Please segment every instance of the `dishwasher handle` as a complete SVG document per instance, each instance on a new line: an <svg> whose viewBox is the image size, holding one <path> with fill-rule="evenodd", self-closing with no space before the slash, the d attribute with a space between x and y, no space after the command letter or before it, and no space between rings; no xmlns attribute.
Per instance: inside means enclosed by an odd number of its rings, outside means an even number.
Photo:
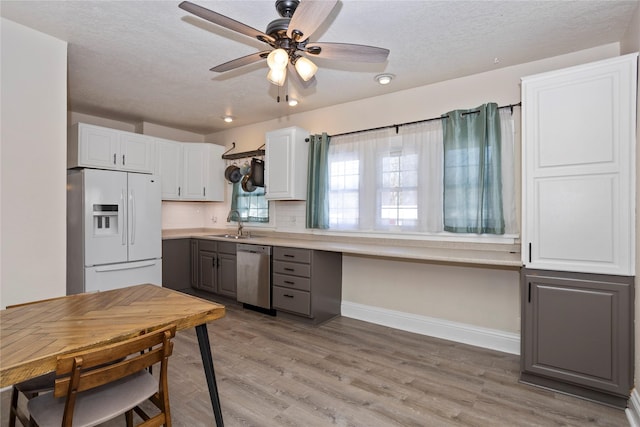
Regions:
<svg viewBox="0 0 640 427"><path fill-rule="evenodd" d="M250 253L257 254L271 255L272 246L245 244L238 244L235 252L246 252Z"/></svg>

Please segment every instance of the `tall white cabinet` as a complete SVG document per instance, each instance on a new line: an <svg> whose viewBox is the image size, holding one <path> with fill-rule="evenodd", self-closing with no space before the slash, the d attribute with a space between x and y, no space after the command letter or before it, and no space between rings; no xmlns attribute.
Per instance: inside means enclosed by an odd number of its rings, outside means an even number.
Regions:
<svg viewBox="0 0 640 427"><path fill-rule="evenodd" d="M298 127L290 127L266 133L265 174L265 198L269 200L306 200L308 165L308 145L306 141L310 132Z"/></svg>
<svg viewBox="0 0 640 427"><path fill-rule="evenodd" d="M634 264L635 158L636 76L637 53L598 62L528 77L522 79L523 174L523 211L522 248L523 264L528 268L631 276L635 274Z"/></svg>
<svg viewBox="0 0 640 427"><path fill-rule="evenodd" d="M523 188L522 259L524 267L521 276L521 381L591 399L622 408L626 407L633 381L635 238L635 152L637 53L533 76L522 79Z"/></svg>

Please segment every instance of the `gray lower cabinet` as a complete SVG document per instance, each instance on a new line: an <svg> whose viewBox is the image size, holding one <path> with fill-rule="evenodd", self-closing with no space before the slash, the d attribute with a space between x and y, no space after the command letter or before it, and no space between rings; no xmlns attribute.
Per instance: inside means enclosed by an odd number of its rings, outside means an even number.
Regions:
<svg viewBox="0 0 640 427"><path fill-rule="evenodd" d="M521 381L554 389L620 407L626 407L633 383L633 304L634 298L633 277L615 276L523 269L521 274L522 320L521 363Z"/></svg>
<svg viewBox="0 0 640 427"><path fill-rule="evenodd" d="M191 286L191 271L190 248L191 239L168 239L162 241L162 286L172 289L177 290L188 288Z"/></svg>
<svg viewBox="0 0 640 427"><path fill-rule="evenodd" d="M272 265L272 304L274 309L304 317L316 323L325 321L340 314L341 300L342 257L341 253L282 247L274 247Z"/></svg>
<svg viewBox="0 0 640 427"><path fill-rule="evenodd" d="M219 242L211 240L199 239L191 239L195 242L197 249L192 246L192 251L197 250L197 264L196 268L191 271L196 271L196 288L202 290L234 298L236 297L236 243L224 242Z"/></svg>

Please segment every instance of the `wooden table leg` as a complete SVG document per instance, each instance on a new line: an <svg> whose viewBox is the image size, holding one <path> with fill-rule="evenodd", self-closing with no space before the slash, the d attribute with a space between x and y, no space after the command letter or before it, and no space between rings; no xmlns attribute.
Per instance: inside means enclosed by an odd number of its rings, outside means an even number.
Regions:
<svg viewBox="0 0 640 427"><path fill-rule="evenodd" d="M209 338L208 336L206 324L195 326L200 349L203 365L208 386L209 392L217 427L222 427L224 426L220 403L215 376Z"/></svg>

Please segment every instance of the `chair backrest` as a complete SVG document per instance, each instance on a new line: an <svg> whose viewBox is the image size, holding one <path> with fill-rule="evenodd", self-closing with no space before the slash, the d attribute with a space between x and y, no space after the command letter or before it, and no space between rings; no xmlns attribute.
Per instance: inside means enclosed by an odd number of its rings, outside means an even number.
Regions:
<svg viewBox="0 0 640 427"><path fill-rule="evenodd" d="M57 362L54 396L59 397L67 396L64 419L71 421L77 393L107 384L145 369L157 363L161 363L159 384L160 391L166 390L167 382L167 361L173 350L173 344L170 340L175 336L176 326L171 325L161 329L146 333L127 340L75 353L59 356Z"/></svg>

